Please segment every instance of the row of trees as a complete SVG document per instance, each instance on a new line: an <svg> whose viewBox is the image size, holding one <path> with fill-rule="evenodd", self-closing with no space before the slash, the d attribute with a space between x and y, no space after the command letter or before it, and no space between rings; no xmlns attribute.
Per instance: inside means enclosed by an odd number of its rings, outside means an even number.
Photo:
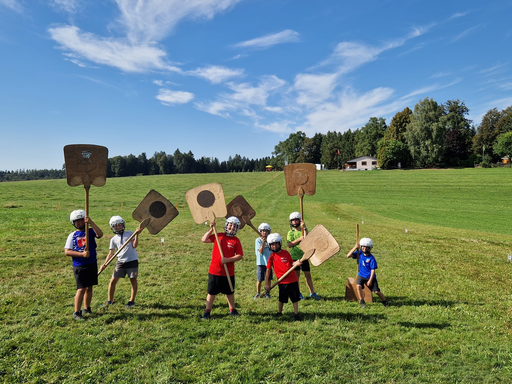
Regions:
<svg viewBox="0 0 512 384"><path fill-rule="evenodd" d="M182 153L178 148L172 155L165 152L157 152L149 159L145 153L138 155L118 156L108 159L107 177L119 177L143 175L264 171L268 165L281 170L287 164L303 162L307 163L324 164L327 169L342 168L347 161L353 158L367 155L377 157L379 166L384 169L403 167L414 167L473 166L478 163L485 166L498 161L505 156L512 158L512 106L500 111L495 108L487 111L477 129L468 118L469 110L461 100L450 100L442 105L430 98L425 98L417 103L413 110L407 108L395 114L388 127L384 118L371 117L364 126L353 131L318 133L309 139L302 131L290 134L286 140L278 143L270 156L259 159L250 159L237 155L221 162L216 158L202 157L196 160L192 152ZM0 172L0 181L65 178L64 166L62 170L23 170L8 172Z"/></svg>
<svg viewBox="0 0 512 384"><path fill-rule="evenodd" d="M442 105L430 98L425 98L416 104L413 111L408 107L394 115L388 127L384 118L371 117L366 125L353 131L349 130L342 133L329 131L326 135L318 134L308 139L303 132L294 133L275 147L273 165L281 169L286 162L291 163L300 162L323 163L328 169L341 168L350 159L367 155L377 157L379 166L384 169L403 167L416 167L473 166L478 163L486 165L500 161L502 157L508 156L512 159L512 106L500 111L495 108L487 111L477 129L468 118L469 110L461 100L450 100Z"/></svg>

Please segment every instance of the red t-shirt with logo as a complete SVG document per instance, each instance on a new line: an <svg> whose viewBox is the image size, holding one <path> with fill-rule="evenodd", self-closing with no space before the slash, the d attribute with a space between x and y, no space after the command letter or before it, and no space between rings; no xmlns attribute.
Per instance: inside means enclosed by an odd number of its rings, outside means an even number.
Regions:
<svg viewBox="0 0 512 384"><path fill-rule="evenodd" d="M235 236L228 236L223 233L219 233L218 235L222 250L225 258L230 258L236 255L243 255L241 243L239 239ZM214 244L212 252L212 258L211 263L209 269L209 273L213 275L220 276L226 276L225 268L221 261L221 256L214 234L209 238ZM235 275L235 263L227 263L229 273L230 277Z"/></svg>
<svg viewBox="0 0 512 384"><path fill-rule="evenodd" d="M278 252L273 252L270 256L267 265L267 269L273 268L276 275L278 279L288 271L293 265L293 260L289 252L285 250L282 250ZM292 271L278 284L287 284L299 281L295 272L296 271Z"/></svg>

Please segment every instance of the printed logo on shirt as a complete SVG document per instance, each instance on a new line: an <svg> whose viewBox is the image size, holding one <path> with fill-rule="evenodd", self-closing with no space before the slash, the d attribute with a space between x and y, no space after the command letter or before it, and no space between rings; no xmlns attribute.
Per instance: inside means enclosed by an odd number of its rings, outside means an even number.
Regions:
<svg viewBox="0 0 512 384"><path fill-rule="evenodd" d="M282 263L288 263L288 259L286 257L282 257L280 258Z"/></svg>
<svg viewBox="0 0 512 384"><path fill-rule="evenodd" d="M227 245L228 248L230 249L234 249L236 244L236 241L230 240L228 240Z"/></svg>
<svg viewBox="0 0 512 384"><path fill-rule="evenodd" d="M86 243L86 238L84 237L81 237L77 238L77 244L79 248L85 247Z"/></svg>

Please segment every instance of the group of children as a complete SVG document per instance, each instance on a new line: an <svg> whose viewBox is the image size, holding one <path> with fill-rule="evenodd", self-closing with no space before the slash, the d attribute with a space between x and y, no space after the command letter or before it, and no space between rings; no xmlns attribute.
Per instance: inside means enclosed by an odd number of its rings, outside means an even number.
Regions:
<svg viewBox="0 0 512 384"><path fill-rule="evenodd" d="M304 253L299 245L309 232L299 212L294 212L289 215L290 228L286 240L290 252L282 248L282 237L277 233L271 233L270 224L262 223L258 228L259 236L255 241L255 248L257 267L256 299L263 297L270 299L271 282L274 274L278 280L279 292L277 316L282 316L283 307L289 300L293 303L294 320L300 320L298 309L298 301L305 299L300 290L299 280L301 269L304 274L310 298L321 300L314 289L308 260L300 261ZM215 234L216 221L209 222L209 229L202 237L202 243L214 243L208 272L209 276L205 311L202 318L206 320L211 318L211 312L216 295L225 293L231 315L240 316L235 307L235 262L243 259L243 252L240 240L236 237L241 224L238 218L233 216L226 219L223 232ZM84 316L92 313L91 305L93 286L98 284L96 245L95 239L103 237L103 232L86 214L82 209L71 212L70 220L77 230L69 235L65 247L65 255L72 257L74 274L77 286L73 319L84 320ZM100 273L115 255L118 259L109 284L107 306L114 304L114 297L116 285L119 279L129 276L131 284L131 295L126 307L131 309L135 304L135 297L137 293L138 259L136 249L138 245L138 236L143 230L139 227L135 232L125 231L125 220L120 216L113 216L109 223L114 235L110 242L109 252L104 263L100 268ZM361 306L365 307L363 296L363 287L367 286L380 297L385 306L389 305L379 288L376 275L377 263L371 252L373 245L372 239L364 238L354 246L347 256L358 260L358 275L357 284ZM86 224L90 224L87 248ZM132 240L123 248L124 243L133 235ZM263 282L266 293L262 295L261 288ZM293 268L292 273L285 274Z"/></svg>

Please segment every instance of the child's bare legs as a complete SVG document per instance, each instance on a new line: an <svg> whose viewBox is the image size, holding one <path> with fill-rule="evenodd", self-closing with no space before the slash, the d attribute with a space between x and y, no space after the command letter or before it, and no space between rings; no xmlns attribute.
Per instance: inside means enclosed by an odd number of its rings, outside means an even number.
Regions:
<svg viewBox="0 0 512 384"><path fill-rule="evenodd" d="M279 301L278 304L278 313L282 314L283 306L285 304Z"/></svg>
<svg viewBox="0 0 512 384"><path fill-rule="evenodd" d="M315 291L314 290L312 278L311 273L310 271L305 271L304 274L306 280L306 284L309 290L311 296Z"/></svg>
<svg viewBox="0 0 512 384"><path fill-rule="evenodd" d="M206 311L211 311L214 302L216 297L217 296L209 294L207 295L206 306Z"/></svg>
<svg viewBox="0 0 512 384"><path fill-rule="evenodd" d="M363 288L361 284L360 286L358 283L357 287L359 296L359 300L364 300Z"/></svg>
<svg viewBox="0 0 512 384"><path fill-rule="evenodd" d="M75 312L77 312L81 311L81 309L85 293L88 287L84 288L78 288L75 297Z"/></svg>
<svg viewBox="0 0 512 384"><path fill-rule="evenodd" d="M297 270L295 270L296 275L298 280L297 282L299 291L300 293L300 274L301 270L299 269Z"/></svg>
<svg viewBox="0 0 512 384"><path fill-rule="evenodd" d="M374 292L378 295L382 302L385 302L386 301L385 296L379 291Z"/></svg>
<svg viewBox="0 0 512 384"><path fill-rule="evenodd" d="M233 292L232 294L226 295L227 300L228 302L230 312L231 311L235 309L235 297Z"/></svg>
<svg viewBox="0 0 512 384"><path fill-rule="evenodd" d="M114 301L114 296L116 288L116 285L119 279L118 277L112 277L110 283L109 282L108 296L108 300L113 303Z"/></svg>
<svg viewBox="0 0 512 384"><path fill-rule="evenodd" d="M296 303L293 303L294 314L297 315L298 315L298 302L294 302Z"/></svg>
<svg viewBox="0 0 512 384"><path fill-rule="evenodd" d="M90 287L86 287L84 297L84 308L89 309L90 309L92 300L93 292L93 286L88 286Z"/></svg>
<svg viewBox="0 0 512 384"><path fill-rule="evenodd" d="M135 297L137 293L138 288L138 284L136 276L135 278L130 278L130 282L132 287L131 292L130 300L128 301L135 302Z"/></svg>
<svg viewBox="0 0 512 384"><path fill-rule="evenodd" d="M260 294L261 290L262 281L261 283L261 281L257 281L256 288L257 286L257 293Z"/></svg>

